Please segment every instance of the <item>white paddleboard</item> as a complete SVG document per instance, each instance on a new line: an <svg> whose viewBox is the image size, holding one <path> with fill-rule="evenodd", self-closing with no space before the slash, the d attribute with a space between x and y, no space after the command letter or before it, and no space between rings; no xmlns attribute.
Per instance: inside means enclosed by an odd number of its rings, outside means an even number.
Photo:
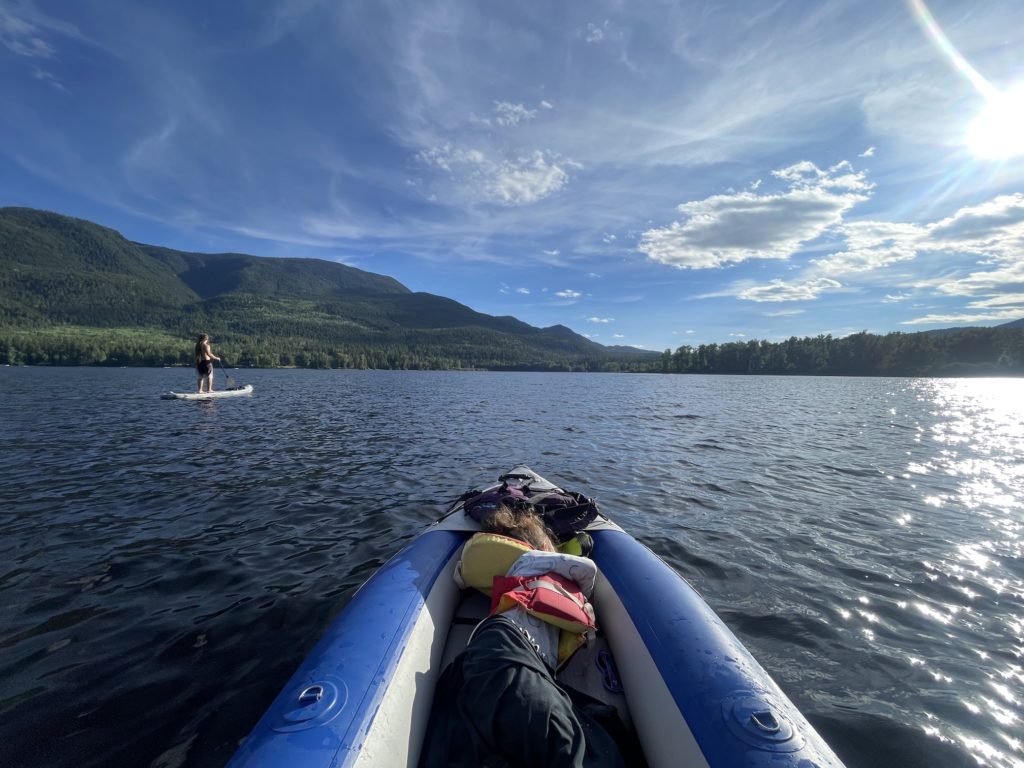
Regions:
<svg viewBox="0 0 1024 768"><path fill-rule="evenodd" d="M253 387L250 383L244 386L229 389L217 390L210 392L177 392L171 391L161 395L162 399L204 400L209 399L244 395L248 395L252 393Z"/></svg>

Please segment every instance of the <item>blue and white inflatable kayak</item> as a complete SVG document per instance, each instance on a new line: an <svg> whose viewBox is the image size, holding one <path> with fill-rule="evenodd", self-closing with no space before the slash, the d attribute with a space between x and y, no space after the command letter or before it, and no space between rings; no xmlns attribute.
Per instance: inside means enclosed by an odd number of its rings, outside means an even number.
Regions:
<svg viewBox="0 0 1024 768"><path fill-rule="evenodd" d="M608 519L600 515L586 527L594 542L592 557L600 571L592 599L601 631L591 645L578 651L558 676L560 681L616 706L627 726L635 730L649 766L812 768L843 765L814 729L702 598L657 556ZM490 603L480 592L459 589L452 576L464 543L479 527L458 504L380 568L359 590L254 728L229 764L233 768L334 768L344 766L416 766L439 673L464 648L475 625L487 615ZM516 467L498 480L529 484L530 491L556 490L554 486L526 467ZM609 653L621 685L606 685Z"/></svg>

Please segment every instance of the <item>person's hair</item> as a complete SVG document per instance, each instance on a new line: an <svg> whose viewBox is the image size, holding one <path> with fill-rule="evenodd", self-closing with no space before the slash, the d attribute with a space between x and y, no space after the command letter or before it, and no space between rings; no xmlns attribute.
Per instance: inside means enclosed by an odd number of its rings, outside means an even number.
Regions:
<svg viewBox="0 0 1024 768"><path fill-rule="evenodd" d="M195 361L197 365L203 360L203 344L208 341L209 337L205 332L198 334L194 352Z"/></svg>
<svg viewBox="0 0 1024 768"><path fill-rule="evenodd" d="M557 550L557 545L553 535L538 516L527 510L517 510L501 505L492 512L488 513L481 521L481 528L484 532L500 534L521 540L540 550Z"/></svg>

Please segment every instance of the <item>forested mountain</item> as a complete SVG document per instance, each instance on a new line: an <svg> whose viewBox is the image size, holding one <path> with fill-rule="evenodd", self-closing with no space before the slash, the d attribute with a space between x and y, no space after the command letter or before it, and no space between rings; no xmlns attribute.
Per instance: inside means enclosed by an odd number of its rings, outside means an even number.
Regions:
<svg viewBox="0 0 1024 768"><path fill-rule="evenodd" d="M1024 318L995 328L952 328L907 334L794 337L781 342L754 341L686 346L659 354L628 347L604 347L558 325L540 330L514 318L485 315L445 297L413 292L393 278L322 260L259 257L242 254L198 254L130 242L113 230L85 221L32 209L0 208L0 364L191 365L191 342L200 330L212 334L216 350L232 364L261 366L651 371L673 373L877 375L1024 375Z"/></svg>
<svg viewBox="0 0 1024 768"><path fill-rule="evenodd" d="M535 369L552 370L644 370L659 359L656 353L625 347L604 347L561 326L539 329L511 317L492 317L441 296L413 292L393 278L322 260L190 253L128 241L116 231L82 220L31 209L4 208L0 210L0 363L103 364L165 364L190 362L190 343L198 331L207 331L230 362L244 365L330 367Z"/></svg>

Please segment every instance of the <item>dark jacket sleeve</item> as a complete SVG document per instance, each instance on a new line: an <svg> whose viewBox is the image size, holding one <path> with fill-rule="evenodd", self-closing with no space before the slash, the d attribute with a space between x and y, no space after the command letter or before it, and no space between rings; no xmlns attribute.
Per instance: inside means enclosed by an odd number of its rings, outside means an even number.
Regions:
<svg viewBox="0 0 1024 768"><path fill-rule="evenodd" d="M586 712L577 711L568 693L561 688L525 638L506 619L491 619L478 630L468 648L446 670L439 681L420 763L421 768L476 768L480 765L567 768L600 768L625 765L613 738Z"/></svg>

